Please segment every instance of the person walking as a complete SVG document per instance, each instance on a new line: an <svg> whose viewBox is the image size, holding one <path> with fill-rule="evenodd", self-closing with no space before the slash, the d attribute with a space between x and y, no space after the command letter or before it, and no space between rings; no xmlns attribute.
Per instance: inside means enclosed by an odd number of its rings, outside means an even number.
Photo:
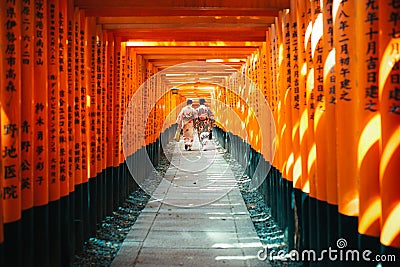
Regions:
<svg viewBox="0 0 400 267"><path fill-rule="evenodd" d="M214 116L210 108L205 105L205 99L200 97L199 102L200 106L196 109L197 117L196 123L196 127L200 143L202 150L206 150L207 140L211 137L211 133L214 121Z"/></svg>
<svg viewBox="0 0 400 267"><path fill-rule="evenodd" d="M184 142L185 150L191 150L193 144L194 138L194 125L197 115L196 116L196 111L192 106L193 102L192 99L187 99L186 103L187 105L183 108L182 109L177 118L178 127L182 129L183 129L183 138Z"/></svg>

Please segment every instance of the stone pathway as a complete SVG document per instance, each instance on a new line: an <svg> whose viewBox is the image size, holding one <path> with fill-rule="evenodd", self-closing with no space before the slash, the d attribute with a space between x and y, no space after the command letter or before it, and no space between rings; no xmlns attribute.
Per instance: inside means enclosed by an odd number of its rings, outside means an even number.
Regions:
<svg viewBox="0 0 400 267"><path fill-rule="evenodd" d="M153 193L152 197L133 226L111 266L115 267L120 266L269 266L267 262L258 260L257 253L262 247L242 197L239 191L232 171L220 152L215 147L214 143L210 141L205 152L200 150L197 139L191 151L185 151L182 142L176 144L175 149L170 158L171 165L161 183Z"/></svg>

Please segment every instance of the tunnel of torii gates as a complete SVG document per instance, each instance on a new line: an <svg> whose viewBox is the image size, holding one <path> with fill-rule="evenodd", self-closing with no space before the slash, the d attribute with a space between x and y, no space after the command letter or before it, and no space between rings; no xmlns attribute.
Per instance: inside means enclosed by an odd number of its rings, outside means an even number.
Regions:
<svg viewBox="0 0 400 267"><path fill-rule="evenodd" d="M400 2L395 0L357 1L326 1L291 1L290 9L281 10L274 23L265 28L266 40L249 55L238 71L224 77L220 84L211 84L211 107L216 115L216 136L245 167L252 178L255 165L261 162L266 178L258 188L279 225L288 231L289 247L300 249L312 248L319 249L333 246L338 238L346 238L349 248L370 248L376 251L399 251L400 240ZM0 187L1 191L0 222L1 266L29 266L56 266L70 262L72 255L81 250L85 240L95 232L97 223L114 210L138 186L131 177L147 177L149 170L138 166L130 174L125 161L135 162L147 155L156 166L161 150L161 135L168 141L172 139L176 128L175 119L185 97L164 80L158 69L136 52L135 48L96 24L96 18L87 16L69 0L2 0L0 5L1 167ZM135 109L128 116L128 132L132 138L124 143L122 139L124 118L132 99ZM272 113L260 114L265 99ZM145 81L149 81L140 95L133 96ZM259 131L267 123L268 132ZM246 147L250 152L243 156Z"/></svg>

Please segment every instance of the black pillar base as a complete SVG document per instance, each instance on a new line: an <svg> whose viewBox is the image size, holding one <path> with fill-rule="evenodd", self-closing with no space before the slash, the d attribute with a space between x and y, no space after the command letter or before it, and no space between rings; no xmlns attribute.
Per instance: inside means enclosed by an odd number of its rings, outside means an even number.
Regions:
<svg viewBox="0 0 400 267"><path fill-rule="evenodd" d="M32 208L22 211L22 234L23 238L22 253L23 257L22 258L22 265L25 266L29 267L30 266L34 266L34 215L34 211L33 206ZM7 266L5 265L0 265L3 266Z"/></svg>
<svg viewBox="0 0 400 267"><path fill-rule="evenodd" d="M62 214L61 219L61 266L65 267L69 266L72 258L73 252L73 237L74 233L71 229L71 210L70 199L71 201L70 195L61 197L60 202Z"/></svg>
<svg viewBox="0 0 400 267"><path fill-rule="evenodd" d="M49 261L49 208L48 204L43 206L38 206L34 208L34 260L35 266L48 267L50 266Z"/></svg>
<svg viewBox="0 0 400 267"><path fill-rule="evenodd" d="M61 220L60 201L56 200L48 203L49 209L49 246L50 250L49 259L50 266L54 267L61 266Z"/></svg>
<svg viewBox="0 0 400 267"><path fill-rule="evenodd" d="M18 266L18 267L22 266L22 231L21 220L17 220L19 221L4 224L4 256L5 256L4 260L5 266ZM48 251L46 255L48 258Z"/></svg>

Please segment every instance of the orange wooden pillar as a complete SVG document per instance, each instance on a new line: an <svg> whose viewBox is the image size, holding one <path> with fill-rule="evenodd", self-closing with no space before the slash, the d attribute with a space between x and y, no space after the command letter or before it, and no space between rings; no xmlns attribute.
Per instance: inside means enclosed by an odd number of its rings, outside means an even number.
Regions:
<svg viewBox="0 0 400 267"><path fill-rule="evenodd" d="M1 162L0 186L2 190L0 193L2 200L0 203L2 214L0 221L1 226L4 220L4 237L5 245L4 249L5 257L5 265L21 266L21 247L19 241L22 238L21 233L21 176L20 172L21 160L21 139L20 135L21 119L21 47L19 37L21 34L21 11L19 3L11 1L1 1L0 19L1 23L0 38L1 47L0 72L0 78L1 90L0 94L1 112Z"/></svg>
<svg viewBox="0 0 400 267"><path fill-rule="evenodd" d="M68 0L63 0L59 2L58 26L57 30L59 35L59 84L60 88L59 93L59 170L60 187L61 233L61 262L69 262L73 252L72 241L72 236L73 236L71 224L72 219L71 212L70 182L69 165L69 147L68 134L69 127L68 110L69 106L68 69Z"/></svg>
<svg viewBox="0 0 400 267"><path fill-rule="evenodd" d="M299 53L297 24L298 26L297 15L297 4L296 0L291 0L290 15L290 45L291 49L290 53L291 57L291 101L291 112L292 128L291 140L293 151L293 167L292 171L293 183L294 188L301 190L301 163L299 131L299 121L300 99L300 88L299 84L300 74Z"/></svg>
<svg viewBox="0 0 400 267"><path fill-rule="evenodd" d="M299 77L299 139L301 163L301 186L302 192L297 196L297 200L301 203L301 212L298 213L299 223L301 229L300 238L300 248L305 249L309 248L309 224L308 195L310 192L310 185L308 173L308 157L309 153L308 148L308 115L306 83L307 79L307 59L305 39L306 31L308 24L306 12L307 12L306 2L297 0L297 33L298 43Z"/></svg>
<svg viewBox="0 0 400 267"><path fill-rule="evenodd" d="M400 134L400 42L400 34L398 17L400 6L398 1L381 0L379 3L379 57L381 60L379 64L379 103L380 107L382 128L381 141L381 156L379 172L382 204L381 231L380 242L385 246L385 250L389 251L393 248L397 248L398 253L400 246L400 222L399 218L400 210L399 174L400 152L400 142L399 138Z"/></svg>
<svg viewBox="0 0 400 267"><path fill-rule="evenodd" d="M336 106L337 144L337 161L338 193L339 215L339 235L347 240L349 249L357 246L356 238L357 224L357 218L359 211L358 180L359 174L357 166L357 148L359 125L359 121L357 117L359 90L356 83L357 76L356 67L357 69L356 61L357 47L354 42L356 38L355 11L354 1L343 2L334 0L333 5L334 35L334 47L336 51L336 62L335 66L336 80L336 96L337 102Z"/></svg>
<svg viewBox="0 0 400 267"><path fill-rule="evenodd" d="M301 206L302 174L302 158L300 146L300 73L302 65L299 56L302 55L300 50L298 34L299 34L298 27L299 23L298 16L298 2L295 0L291 0L290 17L291 24L290 29L291 35L290 42L291 50L290 54L291 66L291 116L292 123L291 134L293 154L293 167L292 171L294 194L294 213L297 220L295 223L294 236L294 248L300 249L301 242L300 238L301 228L302 204Z"/></svg>
<svg viewBox="0 0 400 267"><path fill-rule="evenodd" d="M35 222L34 226L35 228L35 265L49 266L49 231L48 218L49 184L48 145L48 71L47 67L48 61L48 34L48 30L46 17L48 5L47 1L36 0L35 3L35 42L34 91L34 118L35 122L34 133L34 149L35 153L34 160L34 175L35 179L34 188Z"/></svg>
<svg viewBox="0 0 400 267"><path fill-rule="evenodd" d="M83 181L82 160L82 140L86 137L82 135L81 124L82 124L81 101L82 94L81 93L81 77L80 72L81 56L80 38L81 22L79 9L75 8L74 12L73 23L72 41L73 49L72 53L73 59L73 86L74 98L72 110L73 114L73 124L74 130L72 158L73 156L73 167L72 171L74 175L75 199L75 218L76 222L74 226L76 227L76 239L75 241L76 251L81 251L85 237L83 227L83 190L82 185Z"/></svg>
<svg viewBox="0 0 400 267"><path fill-rule="evenodd" d="M97 191L97 221L99 224L104 217L104 184L105 184L103 172L103 158L104 160L103 150L104 140L102 130L102 114L103 106L102 101L103 87L103 70L102 53L103 39L101 25L97 25L94 21L94 36L95 48L93 52L94 65L95 69L95 76L89 81L95 85L95 115L96 121L95 125L96 141L96 169Z"/></svg>
<svg viewBox="0 0 400 267"><path fill-rule="evenodd" d="M33 40L34 32L34 2L23 2L21 8L28 11L21 13L21 22L25 26L21 28L21 75L21 88L25 88L21 92L21 108L21 124L21 187L22 228L22 232L24 245L22 249L22 265L27 266L34 261L34 211L33 207L34 201L34 192L33 188L34 178L33 172L34 152L33 147L34 137L33 132L34 124L34 107L33 103L34 91L34 44Z"/></svg>
<svg viewBox="0 0 400 267"><path fill-rule="evenodd" d="M75 56L74 52L75 48L75 39L74 7L72 1L67 0L67 7L66 5L67 13L66 19L67 39L66 49L67 73L67 83L66 87L67 97L67 151L68 158L67 165L67 170L69 181L69 200L70 220L67 220L70 227L70 249L71 253L75 252L78 229L75 224L75 201L77 193L75 189L75 180L76 176L74 160L75 148L75 123L74 119L75 115L74 107L75 93L74 87L75 81Z"/></svg>
<svg viewBox="0 0 400 267"><path fill-rule="evenodd" d="M120 43L121 48L120 57L120 65L121 63L120 72L120 92L116 92L120 94L120 112L119 117L120 124L118 125L120 134L119 137L119 165L121 170L122 186L121 190L122 202L126 200L127 194L127 177L126 173L127 171L125 162L125 158L123 152L122 132L123 120L125 115L126 109L126 94L127 90L126 85L127 74L126 57L127 56L126 51L126 45L125 41Z"/></svg>
<svg viewBox="0 0 400 267"><path fill-rule="evenodd" d="M113 167L113 155L114 135L115 119L113 115L114 107L113 101L114 83L114 43L114 39L112 33L107 33L106 38L106 71L105 75L107 76L106 101L106 135L107 145L106 149L107 153L106 161L107 169L106 173L107 203L107 208L106 215L112 214L113 208L113 203L114 195L113 197L114 177L115 173Z"/></svg>
<svg viewBox="0 0 400 267"><path fill-rule="evenodd" d="M106 31L103 31L101 26L97 24L97 35L100 41L97 48L97 58L98 70L97 79L101 86L100 95L99 105L98 107L100 115L100 123L99 127L100 133L100 158L101 156L100 164L102 184L102 198L100 203L101 207L101 216L100 220L104 219L106 215L107 205L107 199L106 179L107 181L106 170L107 166L106 164L107 156L107 152L106 148L107 144L106 135L106 94L107 86L106 65L106 50L107 40Z"/></svg>
<svg viewBox="0 0 400 267"><path fill-rule="evenodd" d="M114 201L114 209L118 207L120 203L120 185L121 187L120 178L120 170L119 166L120 160L120 151L121 119L121 101L120 97L121 85L121 39L117 36L114 40L114 69L115 73L114 75L115 79L113 91L114 121L115 128L114 129L114 134L113 141L114 139L113 152L113 165L116 172L114 176L114 195L113 193Z"/></svg>
<svg viewBox="0 0 400 267"><path fill-rule="evenodd" d="M328 0L324 0L322 9L323 15L323 48L324 76L324 93L325 105L324 118L326 122L326 149L330 152L325 155L326 165L326 188L328 208L327 215L328 224L327 239L328 237L327 243L331 245L338 240L338 211L337 188L337 163L336 132L336 85L335 62L335 51L333 45L333 30L332 1Z"/></svg>
<svg viewBox="0 0 400 267"><path fill-rule="evenodd" d="M98 173L99 167L97 159L98 134L97 131L97 117L98 113L97 108L97 67L96 63L97 59L96 54L97 47L96 24L96 20L94 16L85 18L86 23L85 34L86 32L85 39L87 42L87 49L86 59L88 67L85 71L85 76L89 78L87 90L87 95L85 95L86 101L85 107L87 108L88 114L88 120L86 121L87 129L87 133L85 137L88 147L88 164L89 190L90 194L89 203L89 209L90 217L89 221L90 227L89 231L91 236L95 235L98 221L98 200L100 196L98 191Z"/></svg>
<svg viewBox="0 0 400 267"><path fill-rule="evenodd" d="M286 149L286 158L287 162L286 167L287 189L285 194L287 203L287 217L286 224L289 233L288 244L292 250L294 247L295 228L294 215L294 206L291 204L294 203L293 192L293 179L294 157L294 152L292 140L292 131L293 127L292 114L292 93L293 89L292 84L293 72L292 64L298 63L293 61L292 60L292 55L291 40L293 31L291 10L288 9L283 11L283 16L282 20L283 26L284 54L284 73L282 73L284 78L283 82L284 88L282 96L284 102L283 102L285 121L285 127L284 140Z"/></svg>
<svg viewBox="0 0 400 267"><path fill-rule="evenodd" d="M50 255L49 263L52 267L61 264L61 229L60 192L60 175L59 164L60 160L59 141L59 92L60 88L59 73L59 32L58 28L59 0L49 0L47 12L48 42L48 79L48 151L49 196L49 225Z"/></svg>
<svg viewBox="0 0 400 267"><path fill-rule="evenodd" d="M381 136L381 126L379 108L379 92L378 88L379 72L379 37L378 33L379 29L379 11L377 1L374 6L367 1L357 1L357 18L356 25L358 33L357 37L358 63L357 67L358 71L358 84L360 92L360 103L358 107L357 119L360 125L360 134L357 146L357 167L359 171L359 218L358 227L360 249L369 249L372 251L379 251L380 220L381 214L381 203L379 177L379 143Z"/></svg>
<svg viewBox="0 0 400 267"><path fill-rule="evenodd" d="M327 243L327 237L326 233L327 229L326 198L326 156L329 152L326 148L326 128L324 114L325 108L323 82L323 42L322 38L323 32L323 24L322 9L321 2L311 1L311 8L312 32L310 37L311 39L311 50L313 66L313 92L313 100L311 104L314 105L314 119L312 120L313 124L311 125L314 135L312 149L310 155L315 158L314 162L315 200L315 221L317 230L314 239L315 245L319 251L329 246Z"/></svg>
<svg viewBox="0 0 400 267"><path fill-rule="evenodd" d="M87 104L87 91L90 80L90 77L87 77L86 72L89 68L89 63L87 59L88 52L87 33L87 29L86 25L87 23L85 14L83 10L79 10L79 18L80 22L79 33L79 65L80 89L79 107L81 116L80 121L81 141L80 146L81 152L80 159L81 163L82 191L82 199L81 203L83 218L82 222L83 224L83 236L84 240L88 239L90 235L90 230L89 223L90 219L89 208L89 194L87 194L89 187L88 181L89 179L88 167L89 163L88 141L87 121L89 120L89 114Z"/></svg>

